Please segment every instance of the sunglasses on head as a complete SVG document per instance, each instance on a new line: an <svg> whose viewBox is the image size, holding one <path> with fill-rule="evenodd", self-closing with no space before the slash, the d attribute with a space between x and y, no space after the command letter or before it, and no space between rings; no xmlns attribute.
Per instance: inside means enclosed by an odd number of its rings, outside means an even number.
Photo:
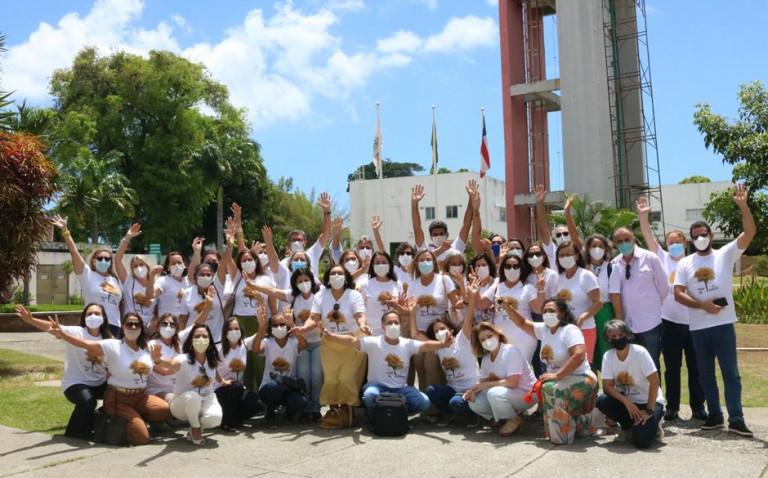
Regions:
<svg viewBox="0 0 768 478"><path fill-rule="evenodd" d="M95 258L95 261L100 262L107 262L111 261L111 257L107 256L100 256Z"/></svg>
<svg viewBox="0 0 768 478"><path fill-rule="evenodd" d="M132 321L130 322L126 322L124 323L124 327L128 329L137 329L141 327L141 323L140 322L136 322Z"/></svg>
<svg viewBox="0 0 768 478"><path fill-rule="evenodd" d="M567 232L559 232L555 234L555 237L559 238L562 237L569 237L569 233Z"/></svg>

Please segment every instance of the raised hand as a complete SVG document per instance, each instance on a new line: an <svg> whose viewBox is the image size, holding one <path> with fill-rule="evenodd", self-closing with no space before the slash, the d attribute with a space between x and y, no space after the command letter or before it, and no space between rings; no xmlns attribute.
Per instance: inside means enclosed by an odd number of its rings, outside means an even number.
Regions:
<svg viewBox="0 0 768 478"><path fill-rule="evenodd" d="M232 215L237 224L242 224L242 209L240 205L235 202L233 202L231 206L231 209Z"/></svg>
<svg viewBox="0 0 768 478"><path fill-rule="evenodd" d="M412 194L411 198L412 202L418 203L425 197L424 188L422 185L417 185L412 188Z"/></svg>
<svg viewBox="0 0 768 478"><path fill-rule="evenodd" d="M382 219L378 216L373 216L371 223L372 231L376 231L380 229L383 223Z"/></svg>
<svg viewBox="0 0 768 478"><path fill-rule="evenodd" d="M68 220L67 218L60 215L55 215L49 218L49 219L52 224L56 227L62 230L66 230L68 225Z"/></svg>
<svg viewBox="0 0 768 478"><path fill-rule="evenodd" d="M648 200L647 196L639 196L636 201L636 208L638 215L647 215L651 210Z"/></svg>
<svg viewBox="0 0 768 478"><path fill-rule="evenodd" d="M539 184L535 186L534 190L535 198L537 203L543 203L545 200L547 192L548 192L546 187L541 184Z"/></svg>
<svg viewBox="0 0 768 478"><path fill-rule="evenodd" d="M31 312L21 304L16 304L15 309L17 314L25 323L32 324L33 322L33 318Z"/></svg>
<svg viewBox="0 0 768 478"><path fill-rule="evenodd" d="M125 235L125 239L129 241L138 236L142 233L141 229L141 225L139 223L135 223L131 225L131 226L128 230Z"/></svg>
<svg viewBox="0 0 768 478"><path fill-rule="evenodd" d="M477 181L473 179L470 179L465 189L468 194L469 197L472 197L475 193L479 192L479 187Z"/></svg>
<svg viewBox="0 0 768 478"><path fill-rule="evenodd" d="M319 197L318 201L318 205L323 209L324 213L328 214L329 213L331 212L331 202L330 195L326 192L322 192Z"/></svg>
<svg viewBox="0 0 768 478"><path fill-rule="evenodd" d="M471 205L473 209L475 212L479 212L481 204L481 197L479 191L474 191L471 195Z"/></svg>
<svg viewBox="0 0 768 478"><path fill-rule="evenodd" d="M237 222L233 216L229 216L225 224L224 233L225 239L229 240L235 237L235 231L237 228Z"/></svg>
<svg viewBox="0 0 768 478"><path fill-rule="evenodd" d="M212 308L215 296L216 296L216 291L215 287L212 285L207 289L206 294L206 302L207 306Z"/></svg>
<svg viewBox="0 0 768 478"><path fill-rule="evenodd" d="M162 359L162 350L159 344L152 344L154 345L150 345L150 352L152 360L156 363L157 362Z"/></svg>
<svg viewBox="0 0 768 478"><path fill-rule="evenodd" d="M161 275L164 270L163 266L161 265L157 265L152 268L151 273L154 277Z"/></svg>
<svg viewBox="0 0 768 478"><path fill-rule="evenodd" d="M331 236L335 239L340 237L345 227L342 218L334 218L331 224Z"/></svg>
<svg viewBox="0 0 768 478"><path fill-rule="evenodd" d="M741 207L747 207L747 203L749 190L744 184L736 184L734 189L733 198L734 202Z"/></svg>
<svg viewBox="0 0 768 478"><path fill-rule="evenodd" d="M194 253L199 254L201 253L205 239L204 237L197 237L193 239L192 244L192 248Z"/></svg>
<svg viewBox="0 0 768 478"><path fill-rule="evenodd" d="M567 198L564 209L569 211L572 207L577 197L577 196L576 192Z"/></svg>
<svg viewBox="0 0 768 478"><path fill-rule="evenodd" d="M270 245L268 244L273 244L273 235L271 227L265 224L262 228L262 236L265 244Z"/></svg>
<svg viewBox="0 0 768 478"><path fill-rule="evenodd" d="M480 287L480 279L473 276L467 286L466 292L467 298L474 297L479 293Z"/></svg>
<svg viewBox="0 0 768 478"><path fill-rule="evenodd" d="M50 323L50 328L47 332L59 339L63 338L64 333L61 328L58 317L55 313L53 316L47 316Z"/></svg>

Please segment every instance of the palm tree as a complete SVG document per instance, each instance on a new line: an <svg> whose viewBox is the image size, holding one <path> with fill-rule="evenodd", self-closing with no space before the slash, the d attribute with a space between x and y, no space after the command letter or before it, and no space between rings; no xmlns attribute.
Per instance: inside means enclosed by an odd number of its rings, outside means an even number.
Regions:
<svg viewBox="0 0 768 478"><path fill-rule="evenodd" d="M10 99L12 92L5 92L0 90L0 131L11 132L10 124L10 120L14 113L7 109L12 103L11 99ZM0 34L0 54L6 52L5 43L5 35Z"/></svg>
<svg viewBox="0 0 768 478"><path fill-rule="evenodd" d="M575 222L583 238L595 234L601 234L609 238L618 227L626 227L634 231L637 239L642 242L642 236L639 230L639 222L635 212L625 209L620 209L600 201L590 201L588 197L583 198L579 196L575 198L571 211ZM552 214L549 219L553 223L559 225L566 225L565 217L561 214Z"/></svg>

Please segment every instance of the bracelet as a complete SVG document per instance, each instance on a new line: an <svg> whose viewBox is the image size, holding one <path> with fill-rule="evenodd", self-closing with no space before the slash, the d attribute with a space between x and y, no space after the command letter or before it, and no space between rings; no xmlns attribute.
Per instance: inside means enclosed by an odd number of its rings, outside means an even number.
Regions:
<svg viewBox="0 0 768 478"><path fill-rule="evenodd" d="M66 239L67 238L71 237L71 234L69 230L68 229L64 229L62 232L62 237Z"/></svg>

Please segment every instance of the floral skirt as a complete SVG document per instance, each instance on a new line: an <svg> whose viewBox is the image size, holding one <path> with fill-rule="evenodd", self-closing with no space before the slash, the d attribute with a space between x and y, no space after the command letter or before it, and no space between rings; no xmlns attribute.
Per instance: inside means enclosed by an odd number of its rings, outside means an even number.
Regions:
<svg viewBox="0 0 768 478"><path fill-rule="evenodd" d="M592 432L591 413L595 406L598 386L596 377L592 373L585 375L571 375L557 382L553 381L546 382L542 388L544 427L550 441L556 444L571 444L579 433Z"/></svg>

